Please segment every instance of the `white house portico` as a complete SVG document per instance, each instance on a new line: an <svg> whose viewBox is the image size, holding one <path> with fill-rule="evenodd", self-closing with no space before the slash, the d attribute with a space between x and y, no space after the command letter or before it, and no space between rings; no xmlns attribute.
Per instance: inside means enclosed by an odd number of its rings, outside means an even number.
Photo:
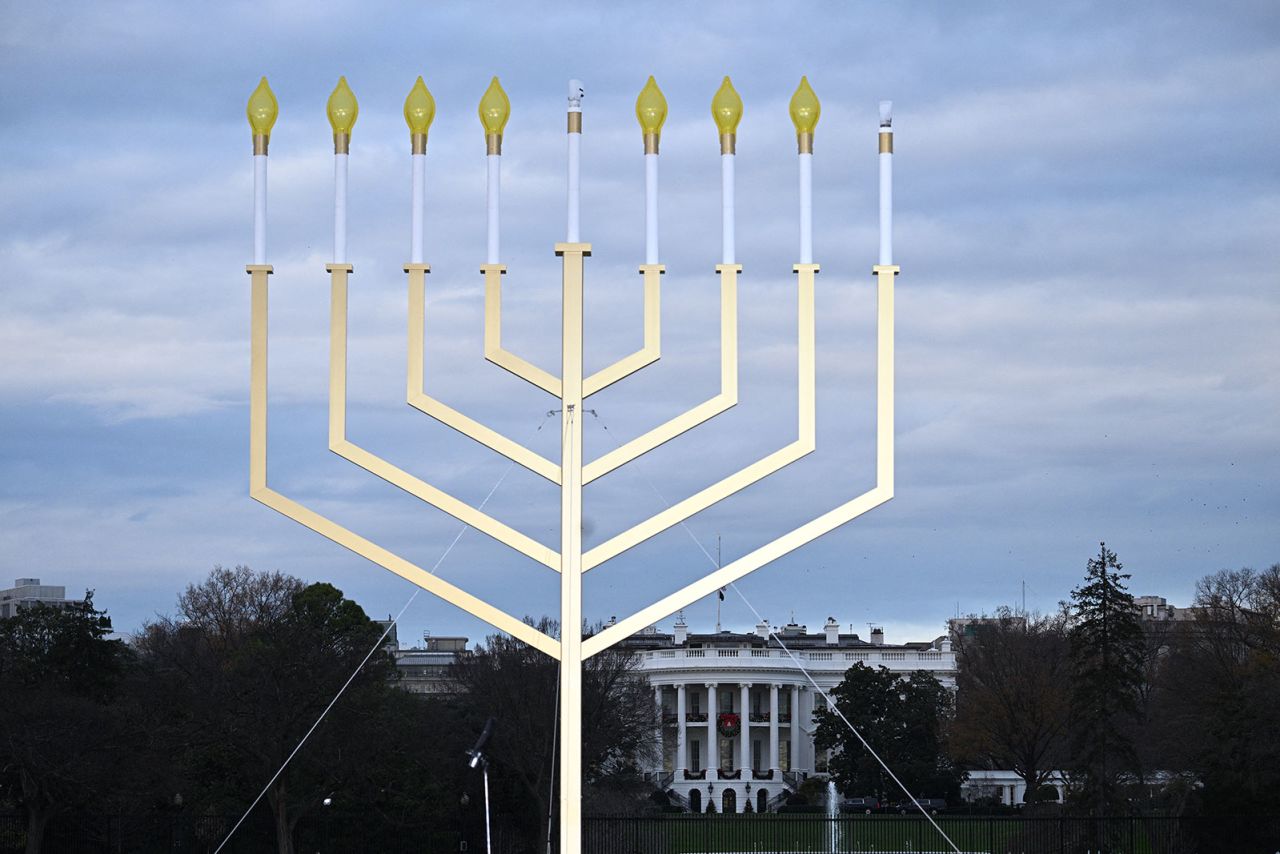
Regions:
<svg viewBox="0 0 1280 854"><path fill-rule="evenodd" d="M825 691L837 686L848 668L859 662L900 672L929 671L946 686L955 688L956 659L948 639L886 646L881 630L874 630L868 642L851 633L841 634L835 619L829 619L821 633L810 634L805 626L793 624L774 630L762 623L753 634L726 632L692 635L680 620L669 635L653 628L632 637L625 645L636 654L640 668L654 689L654 699L661 712L661 766L651 769L656 780L693 810L705 810L709 798L720 812L771 809L807 776L826 774L826 756L814 747L813 711L824 703L801 668Z"/></svg>

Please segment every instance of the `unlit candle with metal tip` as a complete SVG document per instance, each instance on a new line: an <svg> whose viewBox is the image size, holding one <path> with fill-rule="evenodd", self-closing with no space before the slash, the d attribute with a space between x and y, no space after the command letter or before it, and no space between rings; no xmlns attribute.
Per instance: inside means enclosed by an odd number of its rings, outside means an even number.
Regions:
<svg viewBox="0 0 1280 854"><path fill-rule="evenodd" d="M580 241L580 151L582 134L581 129L581 103L584 93L581 81L574 79L569 81L567 145L568 153L567 200L567 242L575 243Z"/></svg>
<svg viewBox="0 0 1280 854"><path fill-rule="evenodd" d="M880 117L879 140L879 265L888 266L893 264L892 255L893 230L892 217L892 161L893 141L892 118L892 101L880 101L879 108Z"/></svg>

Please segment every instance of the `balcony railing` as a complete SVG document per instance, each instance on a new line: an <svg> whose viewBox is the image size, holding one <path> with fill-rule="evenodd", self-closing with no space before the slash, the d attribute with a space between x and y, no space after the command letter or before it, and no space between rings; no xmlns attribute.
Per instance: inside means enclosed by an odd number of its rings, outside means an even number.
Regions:
<svg viewBox="0 0 1280 854"><path fill-rule="evenodd" d="M719 769L718 774L720 780L738 780L741 776L741 769Z"/></svg>
<svg viewBox="0 0 1280 854"><path fill-rule="evenodd" d="M699 649L684 649L650 650L639 654L642 660L660 666L665 661L676 667L678 662L690 659L727 658L738 659L733 666L773 667L782 662L791 663L793 657L803 662L814 662L824 669L835 667L843 671L854 663L907 662L919 665L921 669L949 669L955 666L954 652L935 650L794 650L790 654L780 649Z"/></svg>
<svg viewBox="0 0 1280 854"><path fill-rule="evenodd" d="M686 722L705 723L708 718L707 713L697 712L690 712L686 713Z"/></svg>
<svg viewBox="0 0 1280 854"><path fill-rule="evenodd" d="M752 711L749 716L750 722L769 722L771 718L770 712Z"/></svg>
<svg viewBox="0 0 1280 854"><path fill-rule="evenodd" d="M756 769L752 771L752 778L756 780L772 780L774 776L774 773L772 769L768 769L762 770Z"/></svg>
<svg viewBox="0 0 1280 854"><path fill-rule="evenodd" d="M702 769L695 771L686 769L683 773L686 780L702 780L706 778L706 769Z"/></svg>

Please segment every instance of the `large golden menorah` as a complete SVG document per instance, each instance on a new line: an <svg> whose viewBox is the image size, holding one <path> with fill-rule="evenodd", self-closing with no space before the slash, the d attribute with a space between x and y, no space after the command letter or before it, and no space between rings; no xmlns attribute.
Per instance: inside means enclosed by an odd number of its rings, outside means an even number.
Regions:
<svg viewBox="0 0 1280 854"><path fill-rule="evenodd" d="M407 401L411 406L560 486L561 536L559 549L545 545L360 446L346 432L348 278L354 270L345 257L346 156L357 107L343 79L328 103L335 138L335 261L326 267L331 283L329 450L560 574L560 638L552 637L269 487L267 479L267 413L268 277L273 268L265 260L266 149L277 108L265 78L248 104L255 151L255 263L248 266L252 284L250 494L258 501L560 661L560 852L576 854L581 850L582 661L889 500L894 489L894 279L898 271L891 258L890 194L892 135L887 103L882 104L880 125L881 201L881 261L873 267L877 292L877 420L875 485L827 512L584 639L582 575L812 452L816 445L814 290L819 267L811 258L810 161L819 104L805 80L791 102L800 158L800 263L795 264L798 313L798 423L795 441L584 552L582 542L583 487L737 404L737 277L743 268L732 259L732 193L734 140L742 103L727 79L711 105L720 134L725 198L725 258L716 268L720 284L721 389L717 395L593 460L584 460L582 419L587 398L658 360L660 353L660 283L665 267L657 262L656 187L658 140L667 106L651 77L636 105L646 148L647 262L639 267L644 287L644 347L601 370L583 374L583 260L591 254L591 245L577 239L577 142L581 134L580 89L571 84L569 119L569 240L554 246L562 262L562 361L558 377L509 352L502 344L502 277L506 269L497 256L496 176L509 103L495 79L479 108L487 139L490 187L489 258L481 268L485 281L484 352L486 359L560 400L562 439L559 461L550 460L429 395L424 376L425 287L429 266L421 261L421 174L434 103L419 77L404 110L411 130L414 182L413 236L408 276Z"/></svg>

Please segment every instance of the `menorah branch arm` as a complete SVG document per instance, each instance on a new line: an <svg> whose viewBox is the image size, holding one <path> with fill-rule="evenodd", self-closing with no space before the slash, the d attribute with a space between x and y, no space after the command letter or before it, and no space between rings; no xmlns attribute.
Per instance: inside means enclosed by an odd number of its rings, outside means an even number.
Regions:
<svg viewBox="0 0 1280 854"><path fill-rule="evenodd" d="M743 270L740 264L720 264L716 268L721 280L721 380L719 393L706 401L654 428L586 465L583 471L583 481L586 485L735 406L738 398L737 276Z"/></svg>
<svg viewBox="0 0 1280 854"><path fill-rule="evenodd" d="M496 365L542 389L558 399L562 396L562 384L559 378L508 351L502 346L501 287L501 277L507 271L504 264L485 264L480 267L485 279L484 351L486 359Z"/></svg>
<svg viewBox="0 0 1280 854"><path fill-rule="evenodd" d="M582 396L588 397L655 362L660 358L660 295L661 275L665 273L665 266L660 264L643 264L639 269L644 278L643 339L642 348L584 379Z"/></svg>
<svg viewBox="0 0 1280 854"><path fill-rule="evenodd" d="M797 373L797 439L784 447L619 534L587 552L583 558L584 571L589 570L766 477L813 451L816 446L816 424L814 298L814 282L818 264L796 265L797 279L797 330L798 350Z"/></svg>
<svg viewBox="0 0 1280 854"><path fill-rule="evenodd" d="M629 637L649 625L805 545L890 500L894 493L894 320L893 281L899 270L896 265L878 265L872 268L877 278L877 428L876 447L877 471L876 486L847 502L631 615L583 641L583 657L590 657Z"/></svg>
<svg viewBox="0 0 1280 854"><path fill-rule="evenodd" d="M336 454L467 524L556 571L560 571L560 559L557 552L348 440L346 436L347 348L346 322L347 278L352 269L350 264L327 264L331 277L329 448ZM253 274L253 315L252 354L254 370L251 380L251 486L266 487L266 423L267 275L271 268L260 269Z"/></svg>
<svg viewBox="0 0 1280 854"><path fill-rule="evenodd" d="M360 556L386 569L552 657L558 659L560 652L559 641L454 585L270 488L264 487L251 492L254 499Z"/></svg>
<svg viewBox="0 0 1280 854"><path fill-rule="evenodd" d="M454 409L425 391L424 360L425 277L430 268L424 264L410 264L405 267L409 284L408 328L407 401L411 406L558 485L561 479L559 465Z"/></svg>
<svg viewBox="0 0 1280 854"><path fill-rule="evenodd" d="M251 282L250 474L250 493L251 497L344 547L368 559L552 656L558 659L560 651L559 642L521 621L328 519L267 486L268 288L268 277L272 272L271 265L248 265Z"/></svg>

